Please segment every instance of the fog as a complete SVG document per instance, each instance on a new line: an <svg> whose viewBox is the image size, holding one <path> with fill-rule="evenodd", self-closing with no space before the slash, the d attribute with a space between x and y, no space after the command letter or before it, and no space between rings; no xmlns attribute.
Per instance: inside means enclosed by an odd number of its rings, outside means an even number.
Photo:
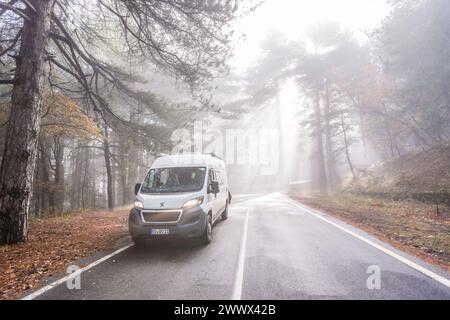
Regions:
<svg viewBox="0 0 450 320"><path fill-rule="evenodd" d="M345 181L353 180L374 165L395 159L411 152L422 151L449 140L448 70L440 67L447 63L448 43L446 36L448 5L445 1L424 1L414 5L412 1L354 0L287 1L270 0L243 8L214 7L213 14L220 18L206 28L194 21L183 21L185 30L175 27L178 16L168 17L162 7L160 13L163 20L148 20L143 26L127 20L117 20L114 10L104 5L92 4L88 13L84 9L84 1L80 0L69 6L72 18L52 27L62 35L51 39L48 49L52 58L44 67L48 80L45 84L45 115L42 119L43 128L37 148L36 182L31 211L35 216L50 211L68 211L93 207L119 207L133 202L133 184L140 182L158 154L191 151L217 154L227 161L232 192L251 193L295 190L326 191L340 188ZM8 55L2 55L2 108L1 147L5 146L10 108L15 54L20 48L13 38L22 25L15 12L5 10L0 29ZM61 39L71 34L79 52L73 52ZM77 126L80 130L67 130L67 126ZM67 113L67 105L73 105L72 113Z"/></svg>
<svg viewBox="0 0 450 320"><path fill-rule="evenodd" d="M382 20L389 14L391 7L384 1L267 1L253 13L235 22L234 48L234 55L229 64L229 73L225 76L220 76L213 81L215 87L212 93L212 109L206 116L204 134L210 144L219 146L195 151L213 152L227 160L230 172L230 182L233 190L238 193L272 192L297 188L308 191L312 185L314 168L313 143L309 128L305 125L311 110L303 88L300 88L294 76L277 74L267 70L265 74L258 73L272 63L276 69L286 58L273 53L283 54L279 45L304 46L306 51L312 51L311 30L331 23L350 35L359 44L368 43L368 34L381 25ZM189 93L176 86L167 77L161 81L162 77L148 72L148 89L173 99L189 99ZM377 155L372 153L359 142L349 146L355 162L363 169L378 161ZM268 142L267 149L272 151L266 157L260 152L262 141L255 137L263 130L270 130L278 137ZM245 143L235 138L234 143L227 142L227 131L232 131L238 129L242 131L238 135ZM340 176L344 177L349 174L346 164L339 161L336 165ZM255 92L269 90L268 96L260 97L254 96ZM221 132L210 135L208 131L217 129ZM273 88L273 81L281 81L277 88ZM298 52L290 52L294 61ZM272 169L264 171L260 169L268 166ZM231 113L232 120L222 118L228 118ZM278 70L276 72L293 72Z"/></svg>
<svg viewBox="0 0 450 320"><path fill-rule="evenodd" d="M184 301L157 305L172 315L192 315L243 314L280 316L290 310L267 299L449 299L450 259L450 0L19 0L0 0L0 299L180 299L247 300L263 299L271 304L215 304L198 306Z"/></svg>

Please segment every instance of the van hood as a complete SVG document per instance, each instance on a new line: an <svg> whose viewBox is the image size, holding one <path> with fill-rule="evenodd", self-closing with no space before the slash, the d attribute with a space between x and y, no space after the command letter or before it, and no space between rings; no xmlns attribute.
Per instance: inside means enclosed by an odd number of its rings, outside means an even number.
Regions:
<svg viewBox="0 0 450 320"><path fill-rule="evenodd" d="M193 193L171 194L143 194L139 193L136 198L138 200L142 202L144 206L144 210L163 210L170 209L168 210L177 209L181 209L184 204L188 201L203 195L203 192L197 192Z"/></svg>

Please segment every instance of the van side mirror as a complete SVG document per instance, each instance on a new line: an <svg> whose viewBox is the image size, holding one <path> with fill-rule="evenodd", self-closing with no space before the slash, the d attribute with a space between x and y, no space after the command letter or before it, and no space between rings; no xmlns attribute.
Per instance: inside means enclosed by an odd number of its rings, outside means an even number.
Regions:
<svg viewBox="0 0 450 320"><path fill-rule="evenodd" d="M135 190L134 191L136 196L138 194L141 187L141 183L139 183L135 185Z"/></svg>
<svg viewBox="0 0 450 320"><path fill-rule="evenodd" d="M219 185L218 181L211 181L210 186L210 193L216 194L220 193Z"/></svg>

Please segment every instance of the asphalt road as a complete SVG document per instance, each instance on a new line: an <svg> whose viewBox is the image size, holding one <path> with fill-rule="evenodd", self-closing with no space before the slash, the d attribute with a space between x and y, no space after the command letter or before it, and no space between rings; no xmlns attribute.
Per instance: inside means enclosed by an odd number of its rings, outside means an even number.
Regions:
<svg viewBox="0 0 450 320"><path fill-rule="evenodd" d="M159 243L144 249L132 247L122 252L81 274L81 290L69 290L64 283L40 295L36 299L242 299L441 299L450 299L450 288L425 273L430 271L445 281L450 275L415 258L409 256L370 236L327 215L299 207L289 198L279 193L260 197L250 196L236 196L227 221L218 223L213 230L213 241L208 247L201 247L188 243ZM368 270L380 270L380 289L368 289L367 280L372 274ZM383 248L399 256L393 257L376 246Z"/></svg>

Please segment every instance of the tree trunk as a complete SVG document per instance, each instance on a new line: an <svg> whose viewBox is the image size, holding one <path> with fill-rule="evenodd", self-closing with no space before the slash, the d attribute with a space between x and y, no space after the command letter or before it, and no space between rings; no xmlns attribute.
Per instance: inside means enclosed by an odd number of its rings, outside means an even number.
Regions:
<svg viewBox="0 0 450 320"><path fill-rule="evenodd" d="M128 172L127 189L128 199L127 197L128 203L126 204L132 203L135 196L134 193L134 187L137 182L138 184L138 161L137 154L138 156L140 150L136 147L132 146L129 158L129 163Z"/></svg>
<svg viewBox="0 0 450 320"><path fill-rule="evenodd" d="M382 113L384 119L383 123L387 134L388 135L390 151L392 159L393 158L402 156L401 155L401 153L398 147L397 142L394 136L391 131L391 123L388 114L387 108L385 104L383 104L384 111L383 115Z"/></svg>
<svg viewBox="0 0 450 320"><path fill-rule="evenodd" d="M87 206L87 201L86 201L88 197L87 193L89 192L88 180L90 167L90 155L89 150L86 150L86 152L84 155L84 162L83 160L84 168L83 175L81 181L81 205L83 210L86 210Z"/></svg>
<svg viewBox="0 0 450 320"><path fill-rule="evenodd" d="M363 155L365 160L369 159L368 158L367 142L366 129L366 125L363 111L360 105L359 104L357 108L358 110L359 120L361 137L361 141L363 149Z"/></svg>
<svg viewBox="0 0 450 320"><path fill-rule="evenodd" d="M54 179L53 196L55 209L57 213L64 213L64 199L65 194L64 185L64 166L63 162L64 154L64 143L63 138L55 137L54 140L54 147L55 169Z"/></svg>
<svg viewBox="0 0 450 320"><path fill-rule="evenodd" d="M72 158L72 168L73 168L71 176L71 210L73 211L79 209L81 206L81 182L82 174L83 156L84 150L81 143L77 143L75 152Z"/></svg>
<svg viewBox="0 0 450 320"><path fill-rule="evenodd" d="M50 155L48 151L48 144L41 138L39 142L40 146L40 166L42 171L41 180L41 203L42 207L41 209L43 213L48 213L50 206L50 196L49 198L50 190L50 162L49 164Z"/></svg>
<svg viewBox="0 0 450 320"><path fill-rule="evenodd" d="M105 163L107 179L107 190L108 206L108 210L112 211L114 208L114 197L113 182L114 184L112 173L111 157L111 153L109 143L109 138L107 128L105 128L105 138L103 142Z"/></svg>
<svg viewBox="0 0 450 320"><path fill-rule="evenodd" d="M107 173L105 168L103 168L102 173L102 182L103 188L102 193L103 199L103 207L107 207L108 206L107 199Z"/></svg>
<svg viewBox="0 0 450 320"><path fill-rule="evenodd" d="M39 218L41 216L42 208L42 174L42 167L40 166L41 160L41 156L42 156L38 150L37 158L36 161L39 165L36 166L35 171L35 182L33 186L34 189L33 194L34 209L30 209L30 216ZM40 183L36 183L37 180Z"/></svg>
<svg viewBox="0 0 450 320"><path fill-rule="evenodd" d="M354 167L351 160L349 148L350 146L349 140L347 134L347 128L344 117L345 116L341 115L341 123L343 136L345 149L346 159L352 174L353 179L356 179L356 175L355 172Z"/></svg>
<svg viewBox="0 0 450 320"><path fill-rule="evenodd" d="M314 109L314 113L316 132L316 144L317 166L317 173L318 175L316 180L316 184L320 191L327 191L327 180L326 173L325 160L323 146L323 140L322 133L323 135L322 123L322 119L320 107L320 93L317 89L315 93Z"/></svg>
<svg viewBox="0 0 450 320"><path fill-rule="evenodd" d="M325 145L325 153L326 161L327 179L329 186L334 186L338 182L338 178L337 173L333 151L333 145L331 129L331 100L330 93L329 84L325 84L324 115L324 123Z"/></svg>
<svg viewBox="0 0 450 320"><path fill-rule="evenodd" d="M130 154L132 154L132 150L130 153L131 146L130 148L130 141L125 140L120 143L122 153L121 160L119 164L120 168L119 167L122 198L121 205L124 206L128 205L132 201L130 193L131 188L129 187L130 183L130 175L129 177L130 169Z"/></svg>
<svg viewBox="0 0 450 320"><path fill-rule="evenodd" d="M43 72L45 49L47 43L50 24L50 14L55 0L29 0L33 8L28 5L24 12L29 19L24 19L24 25L22 31L21 47L16 61L15 82L12 94L12 107L5 140L4 154L0 170L0 244L11 244L27 240L28 222L28 216L33 187L33 180L37 150L37 145L40 128L40 115L42 104L41 93L44 79Z"/></svg>
<svg viewBox="0 0 450 320"><path fill-rule="evenodd" d="M277 79L276 85L277 91L276 102L276 124L278 132L278 145L279 150L278 157L278 162L279 168L277 191L285 190L289 185L289 178L287 172L287 158L285 144L285 140L283 128L282 109L280 98L280 89L281 87L279 82Z"/></svg>
<svg viewBox="0 0 450 320"><path fill-rule="evenodd" d="M95 167L96 169L96 165L95 161L93 165L92 180L92 193L91 191L92 199L92 208L97 209L97 200L96 179L96 172Z"/></svg>

